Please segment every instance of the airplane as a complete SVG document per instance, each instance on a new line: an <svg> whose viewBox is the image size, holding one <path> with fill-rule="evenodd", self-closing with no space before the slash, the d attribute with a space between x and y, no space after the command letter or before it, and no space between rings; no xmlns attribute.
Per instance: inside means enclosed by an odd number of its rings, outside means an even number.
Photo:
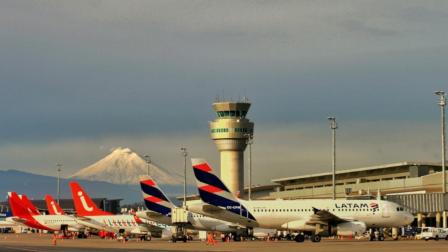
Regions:
<svg viewBox="0 0 448 252"><path fill-rule="evenodd" d="M140 183L145 205L148 210L136 212L136 215L141 218L146 219L167 225L172 225L172 219L171 217L173 209L177 207L172 202L159 187L155 181L149 176L145 175L140 177ZM244 228L240 225L210 217L188 211L187 212L187 217L188 223L185 228L194 230L213 231L217 231L225 233L240 233Z"/></svg>
<svg viewBox="0 0 448 252"><path fill-rule="evenodd" d="M99 209L88 195L77 182L70 182L69 185L70 185L78 222L86 226L99 230L104 230L109 232L120 233L118 234L128 233L140 235L145 235L149 239L149 234L156 237L163 234L162 231L163 228L152 223L144 223L138 216L127 214L119 215L115 215L109 212Z"/></svg>
<svg viewBox="0 0 448 252"><path fill-rule="evenodd" d="M276 200L252 200L248 201L236 198L222 181L214 174L210 165L204 159L192 159L192 164L200 197L207 204L199 207L189 207L191 211L233 222L239 223L248 227L258 227L299 232L295 237L295 242L303 242L305 238L304 234L310 234L311 241L320 242L324 226L331 233L343 236L351 236L364 233L368 228L391 227L405 226L411 223L414 219L413 215L408 212L401 206L396 203L379 199L375 200L327 199Z"/></svg>
<svg viewBox="0 0 448 252"><path fill-rule="evenodd" d="M66 215L66 214L60 206L53 198L51 195L47 194L44 199L45 199L50 216L51 215Z"/></svg>
<svg viewBox="0 0 448 252"><path fill-rule="evenodd" d="M16 223L20 223L29 227L37 229L52 231L72 231L77 232L82 230L85 228L82 224L81 226L74 217L65 215L46 215L36 214L34 205L33 206L29 200L27 202L25 194L21 196L22 200L16 192L10 192L8 198L10 206L13 216L7 218L7 222L8 221Z"/></svg>

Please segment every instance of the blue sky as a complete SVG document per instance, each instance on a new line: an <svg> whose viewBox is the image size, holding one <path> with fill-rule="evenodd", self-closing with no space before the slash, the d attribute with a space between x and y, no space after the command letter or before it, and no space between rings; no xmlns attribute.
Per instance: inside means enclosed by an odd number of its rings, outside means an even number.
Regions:
<svg viewBox="0 0 448 252"><path fill-rule="evenodd" d="M338 163L342 169L406 160L438 161L439 157L437 100L432 91L447 88L448 38L448 3L441 1L124 1L35 1L8 0L0 2L0 115L0 169L17 169L53 175L56 162L64 163L66 176L107 154L111 148L124 145L141 153L150 153L164 168L176 170L183 165L179 150L181 145L188 146L192 155L205 157L218 165L218 154L208 136L208 123L214 116L211 105L217 96L233 99L246 96L254 103L248 116L255 122L254 164L258 171L254 181L265 184L273 177L296 175L330 170L329 132L326 117L334 114L340 123Z"/></svg>

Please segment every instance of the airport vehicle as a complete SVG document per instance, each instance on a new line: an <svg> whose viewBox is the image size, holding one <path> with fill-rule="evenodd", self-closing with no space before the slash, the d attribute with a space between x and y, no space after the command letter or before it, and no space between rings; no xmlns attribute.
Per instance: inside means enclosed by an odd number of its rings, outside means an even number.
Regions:
<svg viewBox="0 0 448 252"><path fill-rule="evenodd" d="M115 215L109 212L99 209L88 195L77 182L70 182L71 191L76 212L77 221L85 226L96 229L121 234L132 234L146 236L150 235L155 236L162 235L163 226L162 227L148 223L144 223L140 218L134 215L127 214Z"/></svg>
<svg viewBox="0 0 448 252"><path fill-rule="evenodd" d="M312 242L320 242L322 232L326 229L330 234L335 233L342 236L353 236L360 235L365 232L367 228L393 227L409 225L415 218L401 206L395 203L383 200L317 199L291 200L255 200L247 201L236 198L222 181L214 174L209 164L204 159L192 159L193 168L196 179L200 197L207 204L196 208L190 207L191 211L233 222L249 227L259 227L300 232L295 237L296 242L303 242L305 238L304 234L309 234Z"/></svg>
<svg viewBox="0 0 448 252"><path fill-rule="evenodd" d="M75 231L77 232L83 230L85 227L77 222L76 218L72 216L62 215L43 215L37 214L31 209L35 208L30 202L22 201L27 196L23 195L21 200L16 192L11 192L9 195L9 202L13 215L12 217L7 218L8 221L12 221L16 223L20 223L32 228L51 231Z"/></svg>
<svg viewBox="0 0 448 252"><path fill-rule="evenodd" d="M427 227L423 227L425 228L422 228L420 236L421 239L425 239L427 241L431 239L438 241L439 239L443 239L448 240L448 229L446 228Z"/></svg>
<svg viewBox="0 0 448 252"><path fill-rule="evenodd" d="M179 210L159 187L155 181L149 176L141 176L140 184L145 204L148 210L146 211L140 211L136 212L136 216L167 225L174 225L172 215L174 211ZM180 214L186 214L186 222L184 228L197 230L210 231L217 231L225 233L233 233L235 238L235 234L242 235L239 233L247 231L240 225L225 221L224 221L188 211L176 211ZM177 237L173 237L173 240L181 240L185 242L187 238L184 232Z"/></svg>
<svg viewBox="0 0 448 252"><path fill-rule="evenodd" d="M45 199L47 205L47 209L48 209L50 215L64 215L66 214L60 206L53 198L52 196L47 194L44 199Z"/></svg>

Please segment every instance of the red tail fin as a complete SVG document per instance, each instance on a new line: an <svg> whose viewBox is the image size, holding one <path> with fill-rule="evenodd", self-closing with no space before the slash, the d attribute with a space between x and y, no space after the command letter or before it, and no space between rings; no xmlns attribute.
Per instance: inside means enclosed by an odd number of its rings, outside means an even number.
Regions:
<svg viewBox="0 0 448 252"><path fill-rule="evenodd" d="M18 197L20 198L24 206L28 208L31 212L29 213L32 215L40 215L40 213L30 200L29 201L28 197L24 194Z"/></svg>
<svg viewBox="0 0 448 252"><path fill-rule="evenodd" d="M27 219L32 218L31 214L31 210L27 209L23 204L22 200L21 200L16 192L10 192L9 195L8 199L9 203L13 216L14 216Z"/></svg>
<svg viewBox="0 0 448 252"><path fill-rule="evenodd" d="M45 199L50 216L51 215L65 215L65 213L60 206L53 198L52 196L47 194L45 197Z"/></svg>
<svg viewBox="0 0 448 252"><path fill-rule="evenodd" d="M83 216L90 216L109 215L113 215L112 213L104 211L98 208L87 194L81 187L77 182L70 182L70 185L73 199L74 203L75 209L78 215Z"/></svg>
<svg viewBox="0 0 448 252"><path fill-rule="evenodd" d="M23 201L19 197L16 192L12 192L10 193L9 194L9 201L10 207L14 216L19 218L22 219L23 223L28 226L32 228L40 229L45 230L55 231L55 230L43 225L39 222L34 219L31 213L32 213L31 209L27 206L24 205Z"/></svg>

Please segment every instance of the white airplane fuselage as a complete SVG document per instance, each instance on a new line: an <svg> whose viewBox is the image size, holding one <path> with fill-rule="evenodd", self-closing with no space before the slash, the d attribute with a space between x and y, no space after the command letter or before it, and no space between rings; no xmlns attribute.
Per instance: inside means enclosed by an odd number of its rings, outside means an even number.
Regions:
<svg viewBox="0 0 448 252"><path fill-rule="evenodd" d="M82 230L86 227L85 226L78 223L75 217L66 215L36 215L32 216L32 218L41 225L55 231L60 231L66 228L69 231L78 231ZM9 217L8 220L15 223L20 223L14 220L15 217Z"/></svg>
<svg viewBox="0 0 448 252"><path fill-rule="evenodd" d="M306 224L314 214L314 209L325 210L341 219L349 221L359 221L365 223L367 228L384 227L397 227L407 225L413 221L414 217L397 204L392 202L381 200L348 200L342 199L338 200L322 199L306 199L302 200L256 200L248 201L240 200L241 204L245 206L255 219L258 227L267 228L272 228L280 230L286 230L307 231L315 229L315 226ZM220 216L205 211L200 207L194 207L189 210L217 218Z"/></svg>

